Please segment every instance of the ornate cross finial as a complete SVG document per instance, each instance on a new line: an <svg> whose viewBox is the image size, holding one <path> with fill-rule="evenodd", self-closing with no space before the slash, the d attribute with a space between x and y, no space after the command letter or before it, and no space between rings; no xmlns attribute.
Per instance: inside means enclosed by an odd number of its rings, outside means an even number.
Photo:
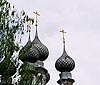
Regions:
<svg viewBox="0 0 100 85"><path fill-rule="evenodd" d="M33 12L36 16L36 23L35 25L37 28L38 24L37 26L38 20L37 22L37 17L41 15L37 12Z"/></svg>
<svg viewBox="0 0 100 85"><path fill-rule="evenodd" d="M59 31L63 34L63 50L65 53L65 39L64 34L67 33L63 30Z"/></svg>
<svg viewBox="0 0 100 85"><path fill-rule="evenodd" d="M63 41L65 44L65 39L64 34L67 33L63 30L59 31L62 32L63 36Z"/></svg>

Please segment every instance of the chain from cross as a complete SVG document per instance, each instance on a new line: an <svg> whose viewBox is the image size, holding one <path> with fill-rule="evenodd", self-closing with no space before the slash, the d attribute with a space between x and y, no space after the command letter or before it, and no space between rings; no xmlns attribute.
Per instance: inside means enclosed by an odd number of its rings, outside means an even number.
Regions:
<svg viewBox="0 0 100 85"><path fill-rule="evenodd" d="M64 35L66 32L63 30L59 31L63 34L63 41L65 44L65 40Z"/></svg>
<svg viewBox="0 0 100 85"><path fill-rule="evenodd" d="M36 16L36 27L38 22L37 20L37 17L41 15L37 12L33 12Z"/></svg>

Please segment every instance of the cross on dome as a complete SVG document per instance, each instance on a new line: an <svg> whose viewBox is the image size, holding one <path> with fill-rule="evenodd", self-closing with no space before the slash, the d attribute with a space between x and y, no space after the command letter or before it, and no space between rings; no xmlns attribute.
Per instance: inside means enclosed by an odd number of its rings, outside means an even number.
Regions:
<svg viewBox="0 0 100 85"><path fill-rule="evenodd" d="M63 35L63 51L65 51L65 38L64 34L66 33L63 29L60 31Z"/></svg>
<svg viewBox="0 0 100 85"><path fill-rule="evenodd" d="M41 15L37 12L33 12L36 16L36 24L35 25L37 29L38 24L37 26L38 20L37 22L37 17Z"/></svg>
<svg viewBox="0 0 100 85"><path fill-rule="evenodd" d="M63 30L59 31L63 34L63 43L65 41L65 37L64 34L67 33Z"/></svg>

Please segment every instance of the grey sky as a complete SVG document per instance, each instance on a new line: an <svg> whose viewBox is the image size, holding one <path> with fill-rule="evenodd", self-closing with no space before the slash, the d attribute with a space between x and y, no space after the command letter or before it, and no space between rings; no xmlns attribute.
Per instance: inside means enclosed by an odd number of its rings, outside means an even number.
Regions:
<svg viewBox="0 0 100 85"><path fill-rule="evenodd" d="M48 84L46 85L59 85L55 82L59 79L59 72L56 71L55 66L55 61L61 56L62 52L62 37L60 32L60 29L64 29L67 32L65 36L66 42L66 48L68 55L72 57L75 61L76 63L76 67L72 72L73 77L75 80L75 81L74 85L97 85L100 78L100 51L100 45L99 47L100 41L100 0L8 0L13 4L15 5L17 9L21 10L24 9L27 13L30 16L34 18L33 12L36 11L38 11L39 12L41 16L39 18L39 25L38 29L40 40L49 48L50 54L48 58L45 62L45 66L48 70L51 76L51 78ZM35 33L32 33L31 38L33 41L34 34ZM33 32L35 31L34 27L32 28Z"/></svg>

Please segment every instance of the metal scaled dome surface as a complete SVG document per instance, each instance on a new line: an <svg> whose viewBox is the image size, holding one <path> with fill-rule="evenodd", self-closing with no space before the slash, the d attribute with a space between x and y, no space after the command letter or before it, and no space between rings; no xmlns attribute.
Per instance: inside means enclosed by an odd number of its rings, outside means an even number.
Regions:
<svg viewBox="0 0 100 85"><path fill-rule="evenodd" d="M33 62L33 63L37 61L39 58L39 53L37 49L33 46L32 47L32 43L29 39L27 43L20 51L19 53L19 57L24 63L24 61Z"/></svg>
<svg viewBox="0 0 100 85"><path fill-rule="evenodd" d="M55 66L58 71L63 72L68 72L72 71L75 67L75 63L73 59L69 56L67 54L65 50L64 51L61 57L56 61Z"/></svg>
<svg viewBox="0 0 100 85"><path fill-rule="evenodd" d="M37 30L36 31L36 32L34 40L33 39L32 44L39 52L39 60L42 61L46 60L49 54L48 48L44 45L42 44L38 37Z"/></svg>

